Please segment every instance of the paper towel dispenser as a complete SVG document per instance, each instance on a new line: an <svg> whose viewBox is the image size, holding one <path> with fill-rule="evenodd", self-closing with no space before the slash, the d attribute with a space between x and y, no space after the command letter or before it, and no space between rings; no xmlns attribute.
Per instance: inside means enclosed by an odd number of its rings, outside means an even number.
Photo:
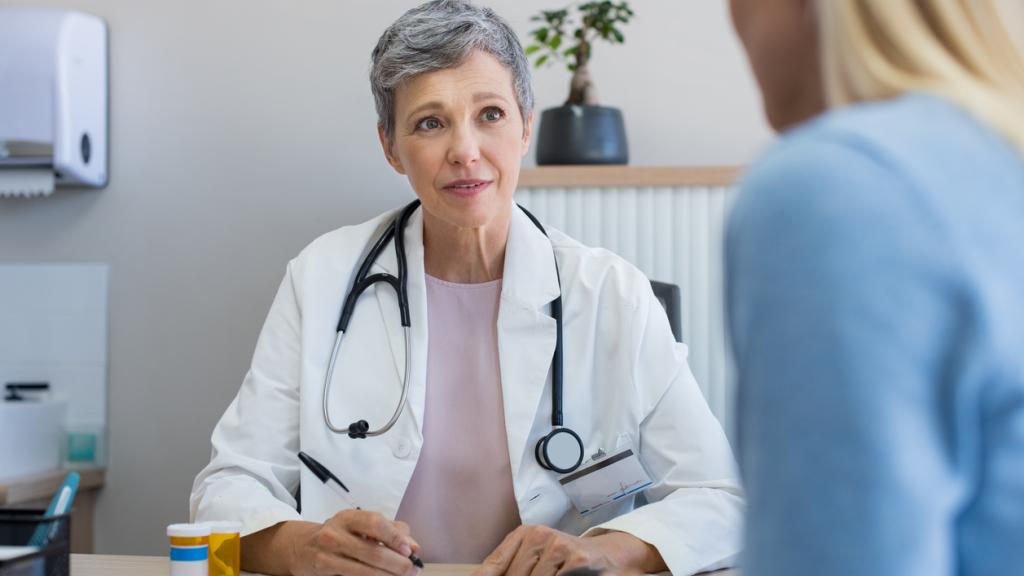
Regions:
<svg viewBox="0 0 1024 576"><path fill-rule="evenodd" d="M11 7L0 9L0 195L33 195L50 193L54 183L78 186L103 187L107 184L108 80L107 27L103 20L95 16L73 11Z"/></svg>

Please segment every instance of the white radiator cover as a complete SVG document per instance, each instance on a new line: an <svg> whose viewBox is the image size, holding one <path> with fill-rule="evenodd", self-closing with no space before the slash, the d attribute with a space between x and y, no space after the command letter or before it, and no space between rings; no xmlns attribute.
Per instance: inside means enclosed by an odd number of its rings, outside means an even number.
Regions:
<svg viewBox="0 0 1024 576"><path fill-rule="evenodd" d="M724 314L723 249L725 219L737 189L732 186L673 186L669 187L636 187L524 188L517 191L516 200L536 215L544 224L558 229L587 245L604 247L620 255L635 265L651 279L676 284L681 289L683 339L689 347L689 363L711 409L732 437L733 366L727 338Z"/></svg>

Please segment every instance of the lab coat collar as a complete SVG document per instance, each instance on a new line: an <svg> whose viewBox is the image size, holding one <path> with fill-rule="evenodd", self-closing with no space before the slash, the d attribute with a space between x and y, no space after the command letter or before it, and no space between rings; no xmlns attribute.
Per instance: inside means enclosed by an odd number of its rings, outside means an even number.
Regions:
<svg viewBox="0 0 1024 576"><path fill-rule="evenodd" d="M511 298L530 308L537 309L548 305L560 295L560 290L551 243L547 236L537 228L519 206L513 206L504 264L502 298Z"/></svg>
<svg viewBox="0 0 1024 576"><path fill-rule="evenodd" d="M508 448L515 492L521 505L529 489L528 480L531 475L521 473L523 466L533 463L533 446L539 433L533 429L542 416L550 417L550 406L541 405L551 394L545 395L556 341L556 322L550 315L549 304L559 296L560 291L551 242L519 208L515 206L511 220L508 243L506 249L502 294L498 323L499 357Z"/></svg>
<svg viewBox="0 0 1024 576"><path fill-rule="evenodd" d="M418 272L421 277L423 273L423 229L422 206L411 214L407 222L404 236L407 264L407 273L411 281ZM393 239L385 248L374 263L374 267L378 268L377 272L384 272L397 276L398 268ZM401 214L405 206L393 211L382 219L382 225L374 234L371 241L375 241Z"/></svg>

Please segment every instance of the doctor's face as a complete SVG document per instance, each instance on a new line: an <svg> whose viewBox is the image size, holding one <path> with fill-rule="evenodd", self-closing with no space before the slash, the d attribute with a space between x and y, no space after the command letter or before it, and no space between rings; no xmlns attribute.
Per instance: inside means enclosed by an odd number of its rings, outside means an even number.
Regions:
<svg viewBox="0 0 1024 576"><path fill-rule="evenodd" d="M412 78L395 89L394 135L390 143L384 133L379 134L389 163L400 173L406 175L427 212L433 217L459 228L481 228L498 221L505 222L510 212L511 198L517 186L521 159L528 149L530 136L530 119L521 116L513 88L512 75L499 61L486 52L476 51L457 67L426 73Z"/></svg>
<svg viewBox="0 0 1024 576"><path fill-rule="evenodd" d="M733 24L745 48L754 74L760 86L766 115L773 128L781 131L817 115L826 108L820 66L815 0L729 0Z"/></svg>

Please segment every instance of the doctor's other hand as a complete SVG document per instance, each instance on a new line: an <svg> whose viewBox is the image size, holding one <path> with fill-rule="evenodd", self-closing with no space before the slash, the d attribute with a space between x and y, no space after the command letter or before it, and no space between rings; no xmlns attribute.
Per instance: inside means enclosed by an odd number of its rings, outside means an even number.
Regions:
<svg viewBox="0 0 1024 576"><path fill-rule="evenodd" d="M577 537L546 526L534 525L523 525L511 532L503 541L483 562L473 576L554 576L579 568L589 568L600 572L627 573L639 570L655 572L666 569L659 553L650 545L628 534L620 532L611 532L591 537Z"/></svg>
<svg viewBox="0 0 1024 576"><path fill-rule="evenodd" d="M392 521L375 512L348 509L338 513L320 525L309 524L307 529L302 531L293 542L293 551L290 572L295 576L330 576L341 574L348 576L414 576L418 571L409 558L410 554L419 553L420 547L410 535L408 524Z"/></svg>

